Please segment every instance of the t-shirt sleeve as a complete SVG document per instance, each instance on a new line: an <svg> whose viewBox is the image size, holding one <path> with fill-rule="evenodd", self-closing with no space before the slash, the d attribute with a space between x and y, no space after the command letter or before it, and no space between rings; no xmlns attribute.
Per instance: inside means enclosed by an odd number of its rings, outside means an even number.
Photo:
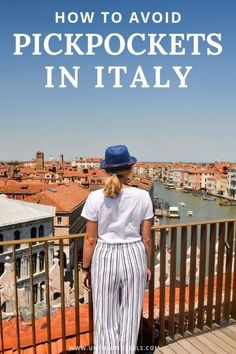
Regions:
<svg viewBox="0 0 236 354"><path fill-rule="evenodd" d="M146 192L145 195L145 200L143 210L143 220L145 220L153 218L154 215L153 210L153 205L152 201L148 192Z"/></svg>
<svg viewBox="0 0 236 354"><path fill-rule="evenodd" d="M81 216L91 221L97 221L98 219L97 211L96 209L96 205L93 197L93 193L90 193L86 201L81 213Z"/></svg>

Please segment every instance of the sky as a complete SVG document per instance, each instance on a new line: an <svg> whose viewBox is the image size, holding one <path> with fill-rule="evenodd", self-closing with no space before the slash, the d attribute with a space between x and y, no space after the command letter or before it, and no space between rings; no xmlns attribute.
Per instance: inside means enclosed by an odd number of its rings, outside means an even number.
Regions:
<svg viewBox="0 0 236 354"><path fill-rule="evenodd" d="M236 72L235 68L236 56L236 2L231 0L220 1L158 0L141 1L137 0L90 1L68 0L0 0L0 160L31 160L37 150L43 150L46 157L52 156L57 160L62 152L66 160L84 156L103 156L105 148L110 145L126 144L132 154L140 161L207 161L224 160L235 161L236 141L235 137L236 125ZM223 54L216 56L206 56L206 44L201 44L202 56L191 56L190 44L186 44L186 56L145 56L133 56L125 50L120 56L110 56L104 51L104 47L99 48L94 56L65 55L51 56L45 53L42 46L42 56L32 56L32 45L25 49L22 56L13 55L15 48L14 33L41 33L43 38L50 33L99 33L105 37L114 32L119 33L126 38L136 32L147 33L222 33ZM156 24L149 20L147 24L128 24L130 14L134 11L138 13L171 12L175 11L181 13L181 22L177 24L167 23ZM95 12L93 24L74 23L55 24L55 12L63 12L67 13L74 12L78 13L86 11ZM68 84L66 89L58 88L58 66L65 66L69 71L74 66L80 66L79 87L75 88ZM107 67L114 65L127 66L127 74L122 76L123 87L119 89L112 88L113 77L107 74ZM193 66L187 80L188 88L184 89L178 88L178 81L172 66ZM129 88L138 65L142 67L151 88ZM171 83L171 88L153 88L154 76L153 66L162 66L162 81L169 79ZM95 89L95 66L105 66L104 89ZM110 20L105 25L100 14L103 11L122 13L122 22L114 24ZM55 66L55 89L45 88L46 80L45 66ZM54 42L53 49L64 48L64 41L60 47Z"/></svg>

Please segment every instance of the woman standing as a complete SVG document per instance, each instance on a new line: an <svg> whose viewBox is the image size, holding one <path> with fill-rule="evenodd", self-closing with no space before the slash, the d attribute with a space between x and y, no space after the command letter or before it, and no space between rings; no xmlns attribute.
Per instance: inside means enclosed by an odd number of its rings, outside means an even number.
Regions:
<svg viewBox="0 0 236 354"><path fill-rule="evenodd" d="M131 173L132 167L138 160L130 155L125 145L117 145L106 148L105 159L101 163L100 167L106 171L108 175L104 188L90 193L81 215L87 219L86 234L84 241L83 256L83 266L82 285L88 292L92 289L95 329L95 348L94 353L98 354L109 353L135 353L138 336L145 287L151 276L150 266L152 254L151 244L151 227L153 215L153 206L148 192L128 185L127 180Z"/></svg>

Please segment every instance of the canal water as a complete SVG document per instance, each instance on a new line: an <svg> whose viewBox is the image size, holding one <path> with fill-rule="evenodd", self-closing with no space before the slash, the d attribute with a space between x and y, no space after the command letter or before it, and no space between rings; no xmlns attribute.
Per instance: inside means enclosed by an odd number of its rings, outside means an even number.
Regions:
<svg viewBox="0 0 236 354"><path fill-rule="evenodd" d="M173 219L166 217L159 217L161 224L172 223L181 223L199 221L214 220L232 218L236 218L236 206L227 207L218 205L221 199L217 197L216 201L206 201L202 199L202 197L195 196L191 193L185 193L181 191L177 191L172 189L167 189L163 183L159 182L155 182L154 187L154 195L160 198L169 203L170 206L179 206L180 218L178 219ZM193 212L192 216L187 215L189 210ZM179 202L184 202L186 206L181 206Z"/></svg>

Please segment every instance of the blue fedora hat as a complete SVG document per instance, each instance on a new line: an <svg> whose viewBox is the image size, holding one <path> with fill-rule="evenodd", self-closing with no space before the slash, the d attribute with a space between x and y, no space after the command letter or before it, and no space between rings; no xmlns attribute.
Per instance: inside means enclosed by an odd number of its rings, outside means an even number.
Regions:
<svg viewBox="0 0 236 354"><path fill-rule="evenodd" d="M100 168L102 169L115 170L119 170L128 168L135 164L137 161L137 159L129 154L129 152L126 146L124 145L115 145L107 148L105 152L105 158L100 164Z"/></svg>

